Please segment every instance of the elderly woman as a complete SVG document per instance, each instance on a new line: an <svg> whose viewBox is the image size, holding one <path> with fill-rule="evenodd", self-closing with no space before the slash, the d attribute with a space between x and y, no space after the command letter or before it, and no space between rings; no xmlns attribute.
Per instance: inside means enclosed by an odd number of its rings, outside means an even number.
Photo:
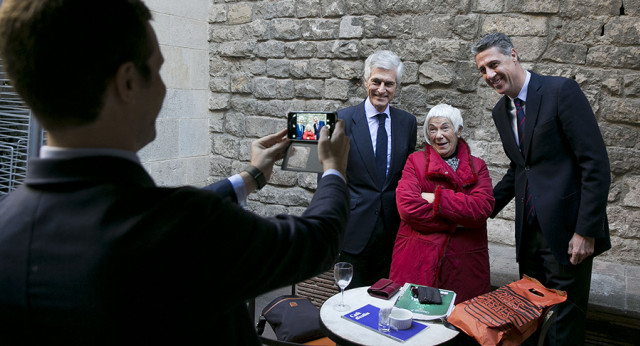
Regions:
<svg viewBox="0 0 640 346"><path fill-rule="evenodd" d="M484 161L471 155L469 147L461 137L463 121L459 110L446 104L439 104L431 109L426 118L424 128L426 143L425 150L411 154L408 158L396 191L397 206L401 217L401 223L394 246L390 275L390 279L401 284L407 282L451 290L457 293L456 304L490 291L490 275L486 221L492 211L494 204L491 179Z"/></svg>

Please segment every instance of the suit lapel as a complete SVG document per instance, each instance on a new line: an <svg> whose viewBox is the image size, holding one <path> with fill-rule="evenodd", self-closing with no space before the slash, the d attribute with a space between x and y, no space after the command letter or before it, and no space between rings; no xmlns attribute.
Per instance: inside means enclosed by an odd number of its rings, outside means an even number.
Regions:
<svg viewBox="0 0 640 346"><path fill-rule="evenodd" d="M353 141L352 145L355 145L360 157L373 181L377 181L377 175L375 165L375 158L368 124L364 110L364 104L363 102L359 108L358 106L356 111L353 115L352 122L353 120L352 135Z"/></svg>
<svg viewBox="0 0 640 346"><path fill-rule="evenodd" d="M524 137L525 159L529 156L531 145L531 141L534 129L539 115L540 105L542 101L542 91L539 76L531 72L531 76L528 88L525 112L525 132Z"/></svg>
<svg viewBox="0 0 640 346"><path fill-rule="evenodd" d="M507 107L508 98L507 96L503 96L495 107L494 114L494 121L501 136L506 153L512 160L521 165L524 165L524 159L521 153L515 138L515 135L512 127L511 116Z"/></svg>

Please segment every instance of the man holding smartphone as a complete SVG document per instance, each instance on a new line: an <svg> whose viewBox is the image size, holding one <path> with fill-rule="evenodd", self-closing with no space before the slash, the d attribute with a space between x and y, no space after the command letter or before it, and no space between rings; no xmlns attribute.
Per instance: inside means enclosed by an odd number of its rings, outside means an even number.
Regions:
<svg viewBox="0 0 640 346"><path fill-rule="evenodd" d="M350 139L351 147L349 153L347 177L351 200L350 204L351 212L339 260L353 263L354 273L350 287L368 286L375 283L379 278L388 278L393 248L400 221L396 206L395 190L407 158L416 149L417 123L414 115L389 105L401 83L404 69L404 65L395 53L384 50L375 52L366 59L364 70L364 84L368 96L361 104L338 111L338 118L345 121L345 133Z"/></svg>
<svg viewBox="0 0 640 346"><path fill-rule="evenodd" d="M274 289L295 283L324 271L337 257L348 214L348 192L345 179L349 140L344 134L342 122L338 122L330 139L328 129L321 131L316 151L325 173L303 216L281 215L265 219L236 205L247 194L264 186L288 144L285 130L253 141L249 166L239 174L200 190L193 187L157 187L141 164L136 153L156 137L155 124L167 90L159 73L164 61L151 23L151 13L141 0L4 0L0 13L0 53L12 83L47 132L47 146L42 148L40 158L30 160L25 184L0 200L0 345L260 345L245 300Z"/></svg>

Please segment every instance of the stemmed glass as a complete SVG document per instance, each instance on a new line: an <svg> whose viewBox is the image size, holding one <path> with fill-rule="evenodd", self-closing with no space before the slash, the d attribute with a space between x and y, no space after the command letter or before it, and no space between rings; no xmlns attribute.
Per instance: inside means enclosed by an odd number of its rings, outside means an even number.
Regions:
<svg viewBox="0 0 640 346"><path fill-rule="evenodd" d="M353 273L353 267L351 263L345 262L339 262L334 265L334 278L336 283L340 289L342 298L340 304L335 305L335 310L340 311L345 311L351 308L344 303L344 289L348 286L352 279Z"/></svg>

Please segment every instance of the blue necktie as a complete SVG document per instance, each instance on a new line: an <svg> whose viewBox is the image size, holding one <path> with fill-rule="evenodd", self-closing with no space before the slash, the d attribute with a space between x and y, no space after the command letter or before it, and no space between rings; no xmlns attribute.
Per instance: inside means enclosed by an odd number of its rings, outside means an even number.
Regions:
<svg viewBox="0 0 640 346"><path fill-rule="evenodd" d="M525 120L526 118L524 108L525 102L517 97L514 102L516 109L517 120L518 122L517 127L519 144L520 150L523 156L525 155L524 144L524 140ZM535 217L535 211L534 204L532 198L532 194L528 180L525 193L524 217L528 224L532 224Z"/></svg>
<svg viewBox="0 0 640 346"><path fill-rule="evenodd" d="M377 116L379 123L377 134L376 149L376 155L375 159L376 165L376 170L378 177L378 185L382 188L386 179L387 161L387 145L388 147L387 139L388 141L385 125L386 114L378 114Z"/></svg>

